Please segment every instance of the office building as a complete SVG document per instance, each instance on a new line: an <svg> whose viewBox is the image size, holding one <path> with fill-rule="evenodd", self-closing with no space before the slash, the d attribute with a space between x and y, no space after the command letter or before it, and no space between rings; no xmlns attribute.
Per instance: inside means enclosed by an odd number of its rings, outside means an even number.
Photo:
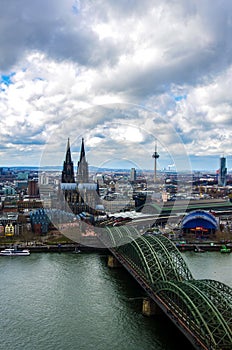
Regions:
<svg viewBox="0 0 232 350"><path fill-rule="evenodd" d="M226 163L226 159L224 156L220 158L220 166L218 180L218 185L221 186L226 186L226 180L227 172Z"/></svg>

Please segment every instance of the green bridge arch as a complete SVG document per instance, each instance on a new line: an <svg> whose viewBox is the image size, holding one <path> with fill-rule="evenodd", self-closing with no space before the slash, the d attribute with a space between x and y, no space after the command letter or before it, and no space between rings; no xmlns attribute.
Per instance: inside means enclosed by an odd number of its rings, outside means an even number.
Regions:
<svg viewBox="0 0 232 350"><path fill-rule="evenodd" d="M187 328L189 332L203 344L202 349L223 350L230 350L232 347L232 288L218 281L203 279L205 280L198 280L194 279L190 271L181 254L173 243L166 237L162 235L145 234L141 235L136 228L130 227L120 227L116 228L107 228L108 243L111 243L111 251L122 257L133 269L151 288L155 296L160 299L175 322L182 321L182 326Z"/></svg>
<svg viewBox="0 0 232 350"><path fill-rule="evenodd" d="M139 237L127 244L116 248L116 251L127 259L134 267L137 270L144 275L148 283L152 284L158 281L174 280L179 281L193 279L192 275L184 260L175 245L173 245L171 241L165 237L160 235L141 235Z"/></svg>
<svg viewBox="0 0 232 350"><path fill-rule="evenodd" d="M211 280L188 280L190 281L178 282L172 282L168 281L157 284L154 287L155 292L172 312L175 315L182 320L191 332L197 336L207 347L207 349L231 349L232 341L232 314L231 293L231 289L227 286L219 282Z"/></svg>

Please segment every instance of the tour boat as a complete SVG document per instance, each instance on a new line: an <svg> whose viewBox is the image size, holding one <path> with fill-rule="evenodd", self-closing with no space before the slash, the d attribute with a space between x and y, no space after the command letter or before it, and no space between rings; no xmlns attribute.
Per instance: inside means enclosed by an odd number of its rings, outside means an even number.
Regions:
<svg viewBox="0 0 232 350"><path fill-rule="evenodd" d="M7 249L0 251L0 255L3 256L26 256L30 255L30 251L26 249L22 250L18 250L11 248L7 248Z"/></svg>

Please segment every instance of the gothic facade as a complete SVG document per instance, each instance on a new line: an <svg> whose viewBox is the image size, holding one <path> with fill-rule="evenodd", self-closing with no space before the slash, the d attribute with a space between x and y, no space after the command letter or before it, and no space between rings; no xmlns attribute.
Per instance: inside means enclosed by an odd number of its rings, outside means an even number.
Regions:
<svg viewBox="0 0 232 350"><path fill-rule="evenodd" d="M74 214L78 214L82 212L86 212L94 215L97 211L97 207L99 203L99 189L98 184L89 182L89 172L88 163L85 154L84 140L82 137L80 156L79 160L77 164L77 169L76 178L75 180L73 161L72 161L69 138L68 138L65 160L63 164L63 168L61 182L61 191L63 198L63 209L67 210L68 206Z"/></svg>

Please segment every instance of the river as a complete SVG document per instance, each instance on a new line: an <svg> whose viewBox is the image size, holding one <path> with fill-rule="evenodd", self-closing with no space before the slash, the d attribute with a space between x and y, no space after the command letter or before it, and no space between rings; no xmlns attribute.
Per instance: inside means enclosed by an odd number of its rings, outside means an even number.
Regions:
<svg viewBox="0 0 232 350"><path fill-rule="evenodd" d="M190 345L169 320L162 316L146 317L141 314L141 299L142 291L124 269L109 269L106 265L106 257L96 253L83 253L79 254L65 253L35 253L27 257L0 257L0 349L21 350L110 350L179 350L182 343L182 348L191 349ZM209 278L218 280L232 286L232 255L224 255L217 252L198 253L186 252L182 255L196 278Z"/></svg>

